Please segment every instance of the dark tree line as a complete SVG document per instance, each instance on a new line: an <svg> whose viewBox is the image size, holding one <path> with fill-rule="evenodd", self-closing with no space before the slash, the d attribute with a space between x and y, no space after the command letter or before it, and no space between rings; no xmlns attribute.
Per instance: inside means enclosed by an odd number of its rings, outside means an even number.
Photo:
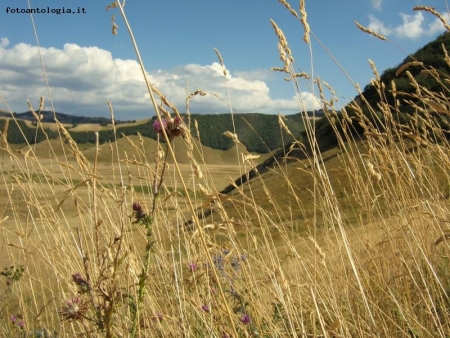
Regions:
<svg viewBox="0 0 450 338"><path fill-rule="evenodd" d="M367 119L383 133L386 124L382 122L386 119L379 111L378 103L382 102L388 105L396 112L394 118L403 125L407 125L411 118L412 114L421 114L409 103L405 103L406 100L420 105L420 99L414 97L416 90L407 75L406 70L410 72L419 85L426 88L431 92L438 93L444 97L448 97L450 93L447 82L450 78L450 69L445 60L443 46L450 54L450 33L445 32L433 41L424 46L415 53L405 58L398 66L387 69L380 75L380 80L385 86L380 95L373 84L366 85L362 94L365 100L361 100L359 96L355 97L355 102L360 102L360 107ZM325 117L316 122L316 136L322 149L328 148L337 145L337 136L328 119ZM363 135L364 130L359 123L355 122L351 126L347 126L347 132L359 137ZM450 119L446 114L432 116L445 130L449 129ZM392 93L392 83L394 81L397 95L395 99L401 103L397 111ZM346 109L349 115L357 121L356 114L349 105ZM335 127L342 133L342 126L338 123ZM302 131L302 137L306 144L306 133ZM411 64L412 61L420 62L424 65ZM342 114L338 113L338 120L342 120Z"/></svg>
<svg viewBox="0 0 450 338"><path fill-rule="evenodd" d="M278 116L253 113L251 114L234 114L235 129L239 139L249 151L254 152L265 153L283 146L285 142L291 141L291 137L281 130L278 121ZM198 114L192 114L190 127L187 116L183 117L187 127L191 128L192 135L200 139L202 144L215 149L226 150L231 148L234 144L232 140L222 134L227 131L234 132L231 114L202 115ZM8 143L19 144L27 142L31 144L45 140L45 135L41 128L37 128L37 123L32 127L28 126L23 120L17 120L17 124L11 118L7 133ZM153 127L154 118L148 122L126 126L117 126L116 138L120 138L124 135L135 135L140 134L145 137L156 139L156 133ZM94 131L75 131L68 129L69 133L76 143L95 143L96 139ZM294 135L299 135L303 127L300 114L285 117L285 123ZM113 129L99 130L99 140L101 144L114 140L114 134ZM58 133L49 129L44 130L50 139L58 137ZM5 119L0 119L0 131L4 129ZM198 133L194 126L194 119L199 124Z"/></svg>

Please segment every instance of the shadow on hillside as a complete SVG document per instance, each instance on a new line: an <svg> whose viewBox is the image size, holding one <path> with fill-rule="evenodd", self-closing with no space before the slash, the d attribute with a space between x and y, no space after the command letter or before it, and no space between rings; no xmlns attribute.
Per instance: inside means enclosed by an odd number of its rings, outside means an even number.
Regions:
<svg viewBox="0 0 450 338"><path fill-rule="evenodd" d="M312 156L312 151L311 147L300 146L299 142L294 141L285 145L283 148L279 150L272 156L235 180L234 184L230 184L218 193L221 195L228 195L237 188L250 181L256 177L260 176L273 169L278 165L291 163L296 161L308 159ZM208 217L213 213L214 201L213 201L210 208L204 210L202 206L196 210L198 220ZM339 151L324 158L321 161L326 162L338 156L342 152ZM184 226L191 231L194 223L194 220L189 220L184 223ZM332 146L324 147L319 151L322 153L336 147L336 145ZM311 165L306 168L311 168Z"/></svg>

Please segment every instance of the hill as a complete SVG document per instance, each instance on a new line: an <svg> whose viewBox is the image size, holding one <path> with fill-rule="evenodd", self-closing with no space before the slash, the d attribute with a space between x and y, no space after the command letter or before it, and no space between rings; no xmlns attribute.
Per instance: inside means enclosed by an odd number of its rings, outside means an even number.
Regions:
<svg viewBox="0 0 450 338"><path fill-rule="evenodd" d="M412 123L418 123L417 118L430 119L429 114L433 114L433 119L445 131L450 121L446 102L449 92L447 84L450 77L450 69L446 53L450 48L450 33L447 31L414 53L405 58L399 65L385 70L379 77L375 77L353 101L343 109L354 123L343 116L342 111L333 112L329 111L328 115L317 121L315 134L321 149L327 149L338 144L338 135L344 133L360 139L367 130L385 132L386 120L389 114L387 110L392 110L395 123L399 125L408 125ZM305 131L302 135L304 141L307 142ZM335 120L335 124L331 125L330 120ZM418 86L424 90L417 90ZM426 122L419 123L424 126Z"/></svg>
<svg viewBox="0 0 450 338"><path fill-rule="evenodd" d="M351 165L358 172L365 172L365 167L361 158L370 154L371 148L367 143L373 142L381 146L401 146L407 158L427 154L433 157L432 161L440 162L440 154L432 154L430 149L421 150L418 145L437 143L442 135L449 136L450 111L445 104L449 91L445 85L450 77L450 70L443 48L450 51L450 33L444 33L405 59L398 66L385 70L379 78L371 82L355 100L340 112L326 111L324 116L315 123L315 135L324 167L330 175L332 188L342 200L341 210L348 212L347 217L353 218L361 211L353 206L358 201L347 198L345 190L351 185L346 166ZM225 188L220 193L232 198L245 191L250 191L252 196L258 196L258 205L268 208L271 202L266 197L268 191L280 205L295 205L299 203L295 196L302 191L314 191L312 176L302 174L301 170L311 170L311 146L305 130L301 134L302 147L297 141L289 142L253 170L246 173ZM305 197L309 194L303 194L302 207L290 209L290 217L308 220L312 216L305 211L313 209L313 201ZM444 174L434 169L437 182L435 192L437 196L447 196L449 187ZM227 210L233 216L243 211L226 203ZM358 161L349 165L353 153L360 154ZM199 218L212 214L210 210L200 212ZM261 189L261 180L269 190L257 192ZM428 133L434 136L427 139L423 137ZM375 140L367 139L369 135L375 135ZM376 140L377 136L382 139L381 143Z"/></svg>
<svg viewBox="0 0 450 338"><path fill-rule="evenodd" d="M183 119L193 135L205 146L215 149L227 150L232 149L234 142L222 134L227 131L235 131L239 139L249 152L268 153L275 149L282 147L284 143L292 138L280 128L277 115L270 115L254 113L234 114L234 126L231 114L211 114L207 115L191 114L190 118L184 115ZM42 127L36 129L37 123L31 117L31 113L14 114L17 123L10 121L7 133L8 142L12 144L19 144L27 142L31 144L38 143L48 138L53 139L59 137L58 131L48 124L55 122L50 112L43 112ZM78 144L95 143L95 132L99 131L99 142L102 144L114 141L114 131L111 124L106 123L107 119L98 118L75 117L66 114L56 113L57 120L65 125L72 137ZM155 117L151 119L133 122L127 121L121 121L116 125L118 137L141 134L143 136L156 139L157 135L153 128ZM299 134L304 129L300 114L285 116L283 120L294 136ZM4 129L6 119L8 114L3 113L0 119L0 130ZM195 120L198 125L198 131L195 127ZM29 125L32 120L33 125Z"/></svg>
<svg viewBox="0 0 450 338"><path fill-rule="evenodd" d="M66 114L58 112L53 113L52 111L42 111L39 113L41 116L41 122L51 123L55 123L54 117L61 123L64 124L94 124L107 125L112 123L109 119L102 117L94 117L78 116ZM31 111L20 113L13 113L15 118L35 122L36 119ZM5 111L0 111L0 117L10 117L9 113ZM128 123L137 121L133 120L125 121L116 120L115 123L118 124Z"/></svg>
<svg viewBox="0 0 450 338"><path fill-rule="evenodd" d="M414 53L405 58L399 65L385 70L380 77L380 81L386 85L384 89L378 90L376 83L368 84L364 89L362 95L366 99L361 101L365 106L369 105L375 108L378 102L383 101L392 106L395 106L395 100L399 100L402 107L402 111L406 113L411 113L415 109L409 104L402 104L406 101L417 103L420 100L411 96L416 90L416 86L412 82L407 73L407 70L419 86L427 88L431 92L437 93L441 92L445 95L449 94L449 90L442 83L438 78L450 75L449 65L444 56L444 51L450 50L450 33L446 32L424 46ZM395 88L392 87L392 81L395 81Z"/></svg>

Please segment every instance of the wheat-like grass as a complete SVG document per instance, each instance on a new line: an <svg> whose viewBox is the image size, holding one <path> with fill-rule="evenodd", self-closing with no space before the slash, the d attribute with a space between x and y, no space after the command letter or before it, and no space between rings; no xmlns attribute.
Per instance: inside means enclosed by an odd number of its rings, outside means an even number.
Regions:
<svg viewBox="0 0 450 338"><path fill-rule="evenodd" d="M415 88L407 96L398 89L397 78L385 85L374 63L369 62L374 78L371 83L379 98L373 108L363 95L339 111L334 105L335 90L319 78L311 80L318 91L317 97L325 113L324 119L313 123L304 113L305 133L300 139L291 131L288 120L279 115L277 128L290 142L275 155L257 163L264 156L245 152L241 130L232 129L225 134L234 141L240 164L233 167L235 177L229 177L230 189L226 195L216 189L216 178L230 174L230 165L208 164L197 121L192 122L198 138L192 138L190 118L183 138L150 143L144 136L127 136L124 143L117 139L112 103L108 103L113 124L114 143L104 146L96 144L89 158L65 126L56 121L62 147L73 156L57 156L55 144L47 140L50 158L40 156L40 144L26 145L17 150L7 139L19 124L13 115L2 124L1 135L0 246L4 253L0 265L2 313L0 335L11 338L18 335L111 337L116 336L157 337L199 336L344 337L448 337L450 330L448 303L448 241L450 145L447 139L449 104L446 92L448 77L416 59L397 70ZM282 31L271 21L278 38L283 71L292 75L289 79L298 89L301 76L292 71L293 58ZM173 121L178 115L177 107L149 82L149 90L161 99L162 105L154 105L158 117ZM443 91L428 89L407 70L414 66L426 70ZM336 146L324 150L322 133L335 140ZM45 131L39 115L43 107L42 99L34 115L39 128ZM189 115L189 100L205 91L198 90L186 95L186 110ZM188 163L181 163L176 155L182 145ZM405 120L400 119L405 106L415 111ZM101 161L102 152L111 153L108 164ZM226 66L219 52L215 50L224 71ZM305 5L302 1L300 13L306 19ZM111 8L123 9L123 3L115 3ZM444 47L443 59L449 59ZM231 96L226 103L232 109ZM257 130L248 122L248 130ZM289 3L280 1L290 11ZM169 155L174 162L166 163Z"/></svg>
<svg viewBox="0 0 450 338"><path fill-rule="evenodd" d="M288 43L285 36L283 32L278 26L275 22L275 21L271 19L270 21L273 28L278 38L279 42L279 48L281 61L282 60L285 64L287 68L290 63L294 62L294 57L293 59L292 53L288 45Z"/></svg>
<svg viewBox="0 0 450 338"><path fill-rule="evenodd" d="M298 14L290 5L286 0L279 0L280 3L289 10L289 11L294 17L298 18Z"/></svg>
<svg viewBox="0 0 450 338"><path fill-rule="evenodd" d="M6 147L7 143L7 137L9 125L9 119L7 119L4 124L2 131L2 147Z"/></svg>
<svg viewBox="0 0 450 338"><path fill-rule="evenodd" d="M369 34L374 36L381 40L386 41L387 39L386 37L372 30L361 25L360 23L355 20L355 23L358 28L362 31Z"/></svg>
<svg viewBox="0 0 450 338"><path fill-rule="evenodd" d="M310 43L310 29L309 25L307 21L307 13L304 0L300 0L299 5L299 9L301 16L300 22L302 23L304 29L304 33L303 38L304 42L308 44Z"/></svg>
<svg viewBox="0 0 450 338"><path fill-rule="evenodd" d="M441 22L447 31L450 31L450 27L448 23L441 14L434 9L434 8L426 6L415 6L413 9L413 10L418 11L425 11L430 13L437 17Z"/></svg>
<svg viewBox="0 0 450 338"><path fill-rule="evenodd" d="M223 71L223 75L226 77L228 73L224 64L224 62L221 54L217 48L214 48L214 50L217 56Z"/></svg>

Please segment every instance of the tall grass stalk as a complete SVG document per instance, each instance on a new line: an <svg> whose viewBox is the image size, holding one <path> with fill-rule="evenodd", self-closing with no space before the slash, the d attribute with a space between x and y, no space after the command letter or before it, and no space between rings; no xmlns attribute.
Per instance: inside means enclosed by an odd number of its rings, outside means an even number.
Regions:
<svg viewBox="0 0 450 338"><path fill-rule="evenodd" d="M157 118L158 138L157 142L138 135L117 139L121 129L115 125L113 102L109 103L114 138L110 144L95 144L87 150L73 140L67 127L55 120L60 138L35 144L24 141L20 146L9 143L8 137L19 124L14 113L1 126L0 248L4 254L0 260L0 337L122 337L448 337L450 333L450 266L449 247L450 145L447 138L450 112L447 94L449 77L416 59L397 71L405 74L414 90L400 102L396 82L383 83L374 62L368 63L374 77L371 83L380 98L374 107L364 96L340 109L332 86L311 74L294 72L298 68L280 24L270 21L278 39L281 66L273 68L292 82L297 98L305 85L315 96L326 114L323 120L310 120L300 100L305 136L294 135L280 114L279 124L286 146L260 164L255 154L249 154L239 140L240 129L226 133L235 141L236 165L211 162L209 156L226 156L203 146L191 134L191 116L183 124L176 106L150 83L121 1L108 6L119 11L130 35ZM298 12L286 1L279 1L303 29L303 39L310 51L310 66L315 69L311 40L318 40L307 20L307 3L301 0ZM419 84L409 71L418 66L441 86L435 92ZM212 95L198 89L186 98L187 114L190 97ZM45 133L44 124L40 120L36 110L36 128ZM233 112L231 91L224 103ZM219 193L229 183L235 188L226 194ZM443 47L442 58L448 62L447 50ZM335 146L323 146L329 137ZM415 112L405 116L406 107ZM434 14L429 8L417 7L428 12ZM200 130L195 120L192 129ZM217 53L225 72L223 58ZM245 177L235 180L243 172Z"/></svg>

